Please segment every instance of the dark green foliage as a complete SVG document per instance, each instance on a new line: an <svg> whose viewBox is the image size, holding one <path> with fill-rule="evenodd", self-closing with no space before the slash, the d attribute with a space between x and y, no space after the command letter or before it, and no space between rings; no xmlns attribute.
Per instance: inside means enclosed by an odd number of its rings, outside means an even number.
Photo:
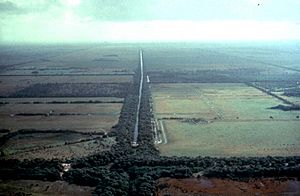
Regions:
<svg viewBox="0 0 300 196"><path fill-rule="evenodd" d="M63 175L64 180L68 181L69 183L81 185L86 186L96 186L99 184L100 180L101 179L105 178L109 173L109 172L107 169L99 167L91 167L93 168L74 169L72 169L67 172Z"/></svg>
<svg viewBox="0 0 300 196"><path fill-rule="evenodd" d="M115 195L119 196L126 195L129 191L129 176L124 172L112 172L107 169L103 167L92 167L94 168L72 169L63 175L64 180L68 181L69 183L73 183L78 185L91 186L96 186L96 188L94 192L95 195Z"/></svg>
<svg viewBox="0 0 300 196"><path fill-rule="evenodd" d="M80 168L91 167L95 167L104 166L112 162L118 157L111 152L104 152L100 154L97 154L82 158L78 159L74 159L72 162L72 168Z"/></svg>
<svg viewBox="0 0 300 196"><path fill-rule="evenodd" d="M130 189L129 184L129 178L128 174L124 172L120 173L116 172L111 172L104 178L100 179L99 183L94 192L95 195L110 195L108 194L119 196L124 196L128 195Z"/></svg>
<svg viewBox="0 0 300 196"><path fill-rule="evenodd" d="M22 161L12 159L10 160L0 160L0 179L11 179L15 180L22 179L29 179L42 180L53 181L60 180L60 173L62 169L58 160L53 160L49 161L42 159L35 159L30 161L26 160Z"/></svg>
<svg viewBox="0 0 300 196"><path fill-rule="evenodd" d="M154 179L150 176L146 174L144 175L139 177L131 181L132 185L131 186L131 195L135 195L148 196L154 195L155 191L155 184L156 184Z"/></svg>

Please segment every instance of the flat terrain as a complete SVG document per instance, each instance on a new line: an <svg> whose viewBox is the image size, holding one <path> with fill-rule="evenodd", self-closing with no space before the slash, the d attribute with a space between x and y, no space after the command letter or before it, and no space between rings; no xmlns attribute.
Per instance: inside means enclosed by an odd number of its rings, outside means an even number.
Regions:
<svg viewBox="0 0 300 196"><path fill-rule="evenodd" d="M0 108L0 113L4 115L16 114L21 113L42 113L46 114L51 110L53 115L62 113L71 114L76 114L105 115L118 115L122 106L122 103L110 103L78 104L57 104L54 103L50 104L7 104L1 107Z"/></svg>
<svg viewBox="0 0 300 196"><path fill-rule="evenodd" d="M130 75L122 75L88 76L81 75L77 76L75 75L65 76L61 75L61 76L54 75L42 76L18 75L20 76L0 76L0 96L6 96L12 93L16 93L18 91L35 84L44 83L42 84L49 83L70 83L68 84L77 83L128 83L132 82L132 76Z"/></svg>
<svg viewBox="0 0 300 196"><path fill-rule="evenodd" d="M40 158L47 159L56 158L62 160L72 158L84 157L92 154L110 150L110 147L115 143L115 139L110 137L103 138L99 135L95 135L67 132L59 132L55 133L46 131L48 132L42 133L27 133L19 134L9 139L0 149L5 156L3 157L6 159L31 159Z"/></svg>
<svg viewBox="0 0 300 196"><path fill-rule="evenodd" d="M34 75L53 74L51 75L60 74L74 74L78 75L83 74L124 74L132 73L132 70L139 60L135 57L138 55L136 46L112 44L81 44L75 45L69 44L71 45L17 45L13 47L2 45L1 50L0 66L2 75L27 75L29 74Z"/></svg>
<svg viewBox="0 0 300 196"><path fill-rule="evenodd" d="M55 158L62 159L77 158L109 150L115 142L115 137L103 137L103 133L108 133L118 122L124 99L128 89L133 81L134 70L138 62L138 49L132 45L112 44L81 44L75 45L69 44L60 46L54 45L17 45L13 46L1 45L0 64L0 137L8 134L9 138L4 140L0 149L4 158L29 159L39 158L50 159ZM66 132L68 129L79 133ZM25 128L25 132L17 132ZM36 130L33 134L30 130Z"/></svg>
<svg viewBox="0 0 300 196"><path fill-rule="evenodd" d="M192 178L178 179L166 178L162 178L158 180L158 191L157 195L162 196L167 194L176 196L199 195L233 195L231 196L247 195L298 195L300 192L300 181L295 179L277 179L271 178L255 179L251 179L246 182L223 179Z"/></svg>
<svg viewBox="0 0 300 196"><path fill-rule="evenodd" d="M53 45L21 45L11 46L1 45L0 72L0 94L2 103L7 103L0 105L0 129L7 129L13 131L21 129L37 129L41 130L58 129L68 129L86 132L108 132L113 125L117 124L122 105L123 99L126 95L126 90L132 82L132 75L138 60L138 53L135 46L131 45L92 44L70 45L61 46Z"/></svg>
<svg viewBox="0 0 300 196"><path fill-rule="evenodd" d="M169 143L158 146L162 155L193 156L201 155L202 156L268 156L282 156L299 155L300 150L299 137L300 139L299 130L300 122L271 121L245 122L215 122L204 125L194 125L172 120L164 121L168 142Z"/></svg>
<svg viewBox="0 0 300 196"><path fill-rule="evenodd" d="M292 69L299 70L298 64L300 60L298 53L300 50L297 42L276 43L266 42L257 43L219 43L215 44L207 43L167 43L152 45L144 45L145 51L145 63L148 71L157 71L198 70L205 70L209 69L214 70L232 70L236 68L265 70L267 72L271 72L276 69L271 68L288 68L282 74L288 73Z"/></svg>
<svg viewBox="0 0 300 196"><path fill-rule="evenodd" d="M93 104L7 104L0 107L0 128L15 131L21 129L37 129L41 130L58 129L63 129L76 130L86 132L100 131L101 132L108 132L112 126L118 122L119 115L122 107L122 103L97 103ZM39 99L35 101L41 100Z"/></svg>
<svg viewBox="0 0 300 196"><path fill-rule="evenodd" d="M155 113L158 118L170 115L174 117L182 117L186 116L200 118L207 120L218 120L216 119L229 120L238 119L243 120L270 119L270 116L277 120L290 119L288 120L295 119L299 112L295 111L291 112L283 112L279 110L267 109L282 103L277 99L252 87L250 87L242 83L208 83L204 84L198 83L180 83L178 84L155 84L151 85L152 92L152 96L154 100L154 105Z"/></svg>
<svg viewBox="0 0 300 196"><path fill-rule="evenodd" d="M95 102L107 103L116 102L121 103L123 102L123 98L111 97L61 97L41 98L35 98L37 97L32 98L28 98L24 97L25 98L0 98L0 102L5 103L5 102L15 104L21 104L28 103L39 104L39 103L43 104L48 103L48 104L52 103L55 104L55 102L64 103L76 103L80 102L84 104L89 104L90 101L92 105L94 101Z"/></svg>
<svg viewBox="0 0 300 196"><path fill-rule="evenodd" d="M167 144L160 144L159 148L162 155L195 156L264 156L269 155L280 156L299 155L300 150L299 135L300 120L297 117L300 111L283 111L269 108L282 104L280 100L259 90L241 83L233 84L220 84L216 83L212 84L182 83L180 84L153 84L151 85L155 116L157 120L162 122L167 138Z"/></svg>
<svg viewBox="0 0 300 196"><path fill-rule="evenodd" d="M21 179L64 180L70 183L96 185L99 193L111 193L115 191L136 195L142 192L155 195L278 195L286 194L299 195L300 191L299 179L285 177L296 177L299 166L300 146L300 117L299 103L300 91L299 42L257 43L176 43L110 44L24 45L0 45L0 146L1 172L3 179ZM0 181L0 195L91 195L94 187L82 187L60 181L55 182L30 180ZM145 83L141 104L138 145L134 150L131 145L132 133L136 111L138 87L135 82L139 79L139 49L143 50ZM71 168L62 179L57 164L71 163ZM281 177L285 178L263 178L267 176ZM24 160L19 162L7 159ZM213 157L232 157L218 159ZM151 88L148 95L148 83ZM192 158L196 156L213 156ZM59 159L59 163L51 158Z"/></svg>
<svg viewBox="0 0 300 196"><path fill-rule="evenodd" d="M232 43L208 44L203 43L199 44L163 44L159 45L155 48L151 47L145 49L145 60L146 70L152 83L171 83L190 82L213 83L268 81L285 81L290 82L295 81L299 81L300 75L298 67L300 60L296 52L300 50L296 43L250 43L236 44Z"/></svg>
<svg viewBox="0 0 300 196"><path fill-rule="evenodd" d="M19 195L25 194L29 194L35 196L51 196L62 195L71 196L75 195L90 196L92 195L93 187L78 186L69 184L67 182L61 181L51 182L47 182L35 180L19 180L15 181L0 181L0 194L7 195L16 195L21 194Z"/></svg>

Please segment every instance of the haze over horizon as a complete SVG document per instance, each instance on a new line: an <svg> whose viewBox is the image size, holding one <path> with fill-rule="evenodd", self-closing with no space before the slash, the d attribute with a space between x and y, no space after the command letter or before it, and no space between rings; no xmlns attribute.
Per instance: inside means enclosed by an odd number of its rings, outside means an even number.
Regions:
<svg viewBox="0 0 300 196"><path fill-rule="evenodd" d="M125 1L119 0L0 0L0 43L13 42L31 42L35 43L46 42L96 42L111 41L115 42L182 41L241 41L264 40L300 40L300 1L294 0L243 0L239 1L233 0L154 0L141 1L137 0L129 0Z"/></svg>

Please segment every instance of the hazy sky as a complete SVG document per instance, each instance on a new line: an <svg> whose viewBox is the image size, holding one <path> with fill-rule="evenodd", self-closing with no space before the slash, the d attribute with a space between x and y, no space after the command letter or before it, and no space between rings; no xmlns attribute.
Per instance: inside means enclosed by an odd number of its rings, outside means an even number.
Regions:
<svg viewBox="0 0 300 196"><path fill-rule="evenodd" d="M0 42L87 42L100 41L191 41L196 40L200 41L237 40L300 40L300 0L0 0Z"/></svg>

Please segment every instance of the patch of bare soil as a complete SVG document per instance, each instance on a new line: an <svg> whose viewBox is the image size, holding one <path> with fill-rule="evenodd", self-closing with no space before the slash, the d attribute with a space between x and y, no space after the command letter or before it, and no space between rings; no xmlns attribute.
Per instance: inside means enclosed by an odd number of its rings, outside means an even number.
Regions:
<svg viewBox="0 0 300 196"><path fill-rule="evenodd" d="M178 195L182 196L186 195L228 195L232 196L245 195L300 195L300 181L296 179L290 178L272 178L250 179L246 181L238 181L227 179L206 178L202 177L203 178L187 178L183 179L167 178L162 178L158 180L158 186L157 196L165 196L170 195L174 196Z"/></svg>

